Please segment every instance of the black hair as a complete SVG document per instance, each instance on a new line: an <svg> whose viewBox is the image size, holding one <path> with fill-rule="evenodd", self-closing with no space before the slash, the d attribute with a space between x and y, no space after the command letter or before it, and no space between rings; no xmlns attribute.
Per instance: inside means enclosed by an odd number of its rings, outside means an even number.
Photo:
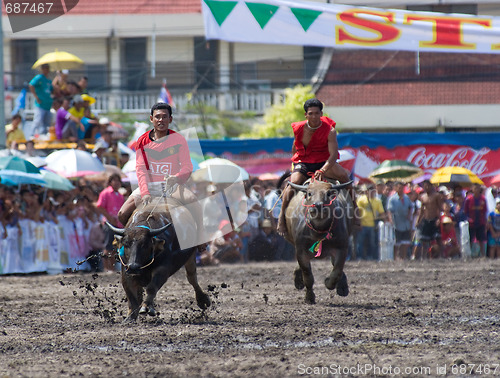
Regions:
<svg viewBox="0 0 500 378"><path fill-rule="evenodd" d="M20 119L22 120L22 116L20 114L16 114L12 116L12 120L19 119Z"/></svg>
<svg viewBox="0 0 500 378"><path fill-rule="evenodd" d="M121 178L119 174L117 173L113 173L115 174L110 175L108 179L108 185L112 184L111 183L114 179L118 179L121 183Z"/></svg>
<svg viewBox="0 0 500 378"><path fill-rule="evenodd" d="M310 99L305 102L303 107L304 107L305 112L307 113L309 108L314 107L318 107L322 112L323 108L323 103L317 99L315 98L311 99Z"/></svg>
<svg viewBox="0 0 500 378"><path fill-rule="evenodd" d="M170 116L172 116L172 108L169 104L161 102L154 104L151 109L151 116L153 116L154 111L157 110L166 110L168 111Z"/></svg>
<svg viewBox="0 0 500 378"><path fill-rule="evenodd" d="M80 86L77 82L73 81L68 81L67 85L73 85L78 89L76 90L81 91L81 87Z"/></svg>

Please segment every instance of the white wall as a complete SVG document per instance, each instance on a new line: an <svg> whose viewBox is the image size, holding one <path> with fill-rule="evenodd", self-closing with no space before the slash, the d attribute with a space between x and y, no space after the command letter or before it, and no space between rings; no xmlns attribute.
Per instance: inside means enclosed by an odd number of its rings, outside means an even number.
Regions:
<svg viewBox="0 0 500 378"><path fill-rule="evenodd" d="M156 37L156 62L168 62L172 61L177 62L194 62L194 42L192 37L183 38L165 37ZM151 38L148 38L147 54L148 60L150 60L152 47Z"/></svg>
<svg viewBox="0 0 500 378"><path fill-rule="evenodd" d="M445 105L423 106L396 106L384 107L378 106L356 107L328 107L324 109L331 118L335 120L340 131L344 131L381 129L406 131L410 130L415 131L436 130L439 126L456 128L483 127L500 127L500 105Z"/></svg>
<svg viewBox="0 0 500 378"><path fill-rule="evenodd" d="M55 51L56 48L60 51L65 51L74 54L85 62L92 64L103 64L107 62L106 47L106 39L102 38L77 38L73 39L40 39L38 42L38 55L41 56L46 53Z"/></svg>
<svg viewBox="0 0 500 378"><path fill-rule="evenodd" d="M13 33L9 22L6 16L2 17L4 38L21 38L26 39L43 38L75 38L75 36L92 38L99 37L109 38L112 32L117 37L140 37L152 35L154 28L157 35L180 36L199 36L204 35L203 19L201 14L156 14L150 15L146 14L130 15L79 15L75 16L65 15L33 28L17 33Z"/></svg>
<svg viewBox="0 0 500 378"><path fill-rule="evenodd" d="M254 62L254 61L270 59L297 60L303 60L303 46L275 45L267 45L243 43L234 43L234 59L235 63Z"/></svg>

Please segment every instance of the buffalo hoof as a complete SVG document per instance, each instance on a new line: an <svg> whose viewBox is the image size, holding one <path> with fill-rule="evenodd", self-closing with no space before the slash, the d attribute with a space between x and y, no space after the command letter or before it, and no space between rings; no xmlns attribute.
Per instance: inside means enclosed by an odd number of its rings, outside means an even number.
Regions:
<svg viewBox="0 0 500 378"><path fill-rule="evenodd" d="M346 273L342 273L342 277L341 278L337 284L336 289L338 295L343 297L348 296L349 292L349 289L346 275L344 274Z"/></svg>
<svg viewBox="0 0 500 378"><path fill-rule="evenodd" d="M315 299L315 295L313 291L308 291L307 293L306 291L305 302L308 304L314 304L316 303Z"/></svg>
<svg viewBox="0 0 500 378"><path fill-rule="evenodd" d="M156 316L156 312L153 306L148 306L144 305L140 308L139 313L141 315L145 315Z"/></svg>
<svg viewBox="0 0 500 378"><path fill-rule="evenodd" d="M210 307L211 303L210 299L208 295L204 293L197 295L196 296L197 304L200 309L204 310Z"/></svg>
<svg viewBox="0 0 500 378"><path fill-rule="evenodd" d="M136 322L136 317L135 317L131 315L128 316L124 319L122 323L125 325L135 324Z"/></svg>
<svg viewBox="0 0 500 378"><path fill-rule="evenodd" d="M329 277L327 277L327 279L326 277L324 281L325 287L329 290L333 290L335 287L334 283L333 285Z"/></svg>
<svg viewBox="0 0 500 378"><path fill-rule="evenodd" d="M300 290L304 289L303 277L302 272L300 268L297 268L294 272L294 282L296 289Z"/></svg>

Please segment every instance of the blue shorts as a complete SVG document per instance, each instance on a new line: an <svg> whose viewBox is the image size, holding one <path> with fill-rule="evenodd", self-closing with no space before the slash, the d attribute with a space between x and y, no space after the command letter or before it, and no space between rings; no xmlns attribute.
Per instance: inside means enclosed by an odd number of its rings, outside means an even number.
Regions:
<svg viewBox="0 0 500 378"><path fill-rule="evenodd" d="M496 246L500 246L500 238L494 238L490 235L488 235L488 246L492 247Z"/></svg>

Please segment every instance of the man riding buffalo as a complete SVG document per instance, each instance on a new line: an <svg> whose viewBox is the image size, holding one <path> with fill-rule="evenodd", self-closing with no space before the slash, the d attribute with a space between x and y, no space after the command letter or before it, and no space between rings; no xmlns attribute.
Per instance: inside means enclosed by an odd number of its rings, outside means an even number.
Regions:
<svg viewBox="0 0 500 378"><path fill-rule="evenodd" d="M336 162L339 157L338 146L335 128L336 123L330 118L323 116L323 104L317 99L309 99L304 104L305 116L306 120L298 122L292 123L295 138L292 149L292 153L293 171L289 181L294 184L301 185L312 176L317 180L321 181L327 178L339 180L342 183L348 183L350 173ZM278 222L278 233L283 236L287 235L286 214L286 210L294 194L294 189L288 185L283 192L282 206ZM349 184L349 191L354 202L354 191Z"/></svg>
<svg viewBox="0 0 500 378"><path fill-rule="evenodd" d="M152 130L148 131L138 138L136 145L136 169L139 187L133 191L118 213L118 219L122 224L126 224L130 216L139 204L146 206L152 201L152 197L163 197L165 188L176 188L171 197L176 199L188 207L197 225L197 238L192 245L198 245L200 249L204 249L206 239L202 222L202 209L195 195L183 185L189 178L193 169L188 146L186 140L181 134L169 129L172 119L172 109L170 105L165 103L157 103L151 107L150 120L153 126Z"/></svg>

